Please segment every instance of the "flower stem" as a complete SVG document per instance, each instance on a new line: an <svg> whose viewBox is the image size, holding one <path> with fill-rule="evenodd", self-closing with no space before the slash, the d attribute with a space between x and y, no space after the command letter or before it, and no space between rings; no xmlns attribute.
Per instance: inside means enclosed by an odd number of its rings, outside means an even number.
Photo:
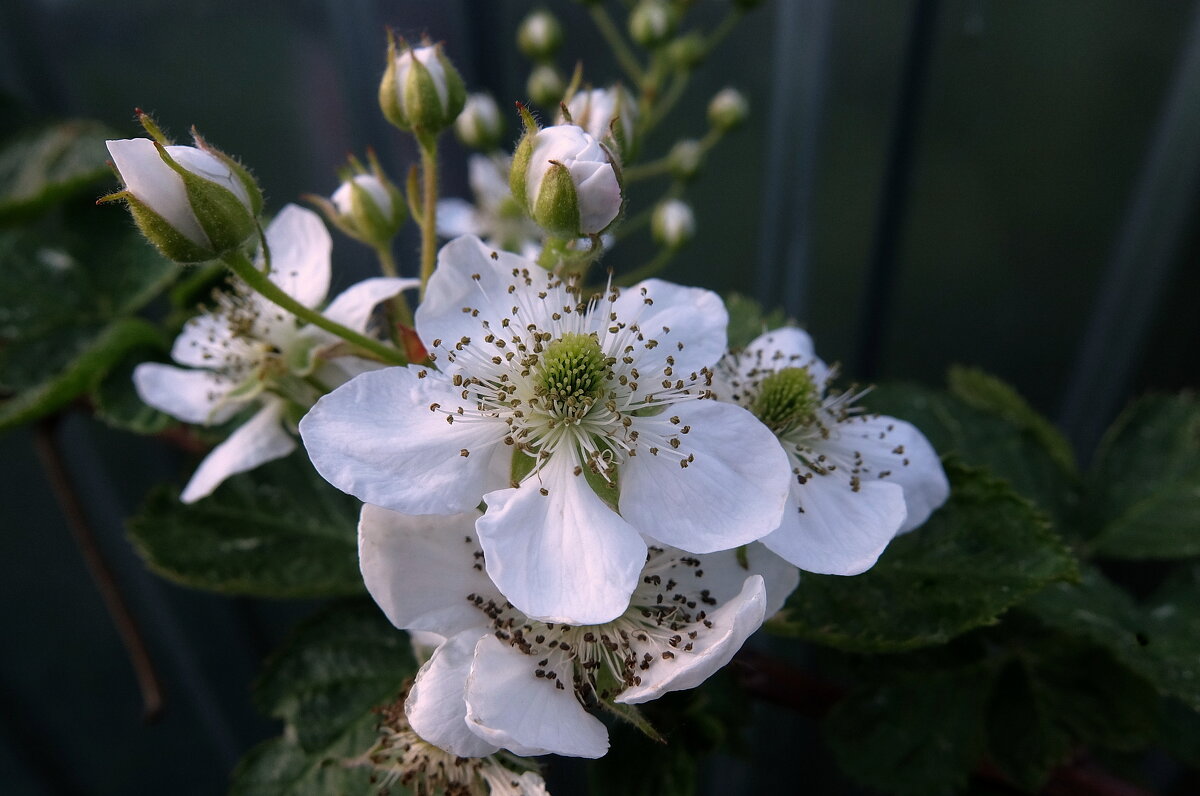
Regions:
<svg viewBox="0 0 1200 796"><path fill-rule="evenodd" d="M674 248L664 247L647 263L631 272L620 277L616 281L621 285L629 285L655 275L668 265L678 249Z"/></svg>
<svg viewBox="0 0 1200 796"><path fill-rule="evenodd" d="M617 62L635 84L640 85L643 78L643 70L632 50L626 42L605 8L600 4L593 4L588 8L593 21L612 50Z"/></svg>
<svg viewBox="0 0 1200 796"><path fill-rule="evenodd" d="M436 223L438 188L438 163L436 136L419 136L418 141L421 154L421 161L423 188L422 204L423 218L420 223L422 233L420 277L421 281L420 294L423 299L427 284L435 268L437 247L436 230Z"/></svg>
<svg viewBox="0 0 1200 796"><path fill-rule="evenodd" d="M267 275L255 267L252 261L243 253L235 252L225 256L224 261L236 275L263 296L300 319L325 330L368 352L374 359L390 364L407 365L406 359L400 351L345 327L327 318L317 311L304 306L269 279Z"/></svg>
<svg viewBox="0 0 1200 796"><path fill-rule="evenodd" d="M411 328L413 324L413 318L411 310L403 293L399 293L389 301L387 306L390 319L394 322L399 322ZM382 271L385 276L394 278L398 276L398 270L394 256L389 246L381 246L375 249ZM393 342L395 338L393 333Z"/></svg>

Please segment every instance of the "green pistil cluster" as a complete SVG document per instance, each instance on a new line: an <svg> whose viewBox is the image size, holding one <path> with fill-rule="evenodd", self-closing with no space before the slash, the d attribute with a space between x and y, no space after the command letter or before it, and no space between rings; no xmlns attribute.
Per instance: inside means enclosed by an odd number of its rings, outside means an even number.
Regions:
<svg viewBox="0 0 1200 796"><path fill-rule="evenodd" d="M538 394L545 396L553 405L561 405L567 408L588 407L600 396L605 380L611 376L611 367L595 336L590 334L566 333L548 345L542 355L537 381Z"/></svg>
<svg viewBox="0 0 1200 796"><path fill-rule="evenodd" d="M807 368L786 368L769 375L760 382L757 394L750 410L767 426L778 435L812 422L820 405L819 390Z"/></svg>

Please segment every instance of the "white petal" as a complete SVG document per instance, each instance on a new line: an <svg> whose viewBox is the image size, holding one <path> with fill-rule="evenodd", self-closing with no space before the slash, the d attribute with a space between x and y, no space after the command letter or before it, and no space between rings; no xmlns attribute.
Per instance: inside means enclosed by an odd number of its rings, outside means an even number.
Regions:
<svg viewBox="0 0 1200 796"><path fill-rule="evenodd" d="M179 364L200 368L221 368L228 359L250 355L243 339L235 336L224 314L203 313L188 320L173 344L171 356Z"/></svg>
<svg viewBox="0 0 1200 796"><path fill-rule="evenodd" d="M788 492L790 468L786 455L773 434L747 411L735 405L711 400L697 400L671 405L662 414L635 419L633 428L640 433L637 454L627 459L620 467L620 513L644 534L677 548L699 554L736 547L755 540L778 527ZM651 455L648 449L655 434L661 438L658 455ZM687 468L682 468L677 454L695 456ZM673 451L667 440L680 439L679 449ZM669 416L681 418L678 425L669 422ZM692 427L688 434L679 433L684 425Z"/></svg>
<svg viewBox="0 0 1200 796"><path fill-rule="evenodd" d="M765 618L769 618L782 609L787 599L798 586L800 578L798 569L765 547L759 541L746 546L746 558L749 572L760 574L763 578L766 587Z"/></svg>
<svg viewBox="0 0 1200 796"><path fill-rule="evenodd" d="M183 369L160 363L142 363L136 367L133 376L135 387L141 399L149 405L186 422L207 425L218 424L227 420L244 406L239 402L225 402L225 398L232 385L219 381L213 373L205 370Z"/></svg>
<svg viewBox="0 0 1200 796"><path fill-rule="evenodd" d="M706 617L713 626L701 628L690 652L676 651L672 659L655 661L641 676L642 682L625 690L614 700L619 703L636 704L652 700L668 692L693 688L699 685L729 661L747 639L762 623L765 616L766 590L762 577L757 574L746 578L740 594Z"/></svg>
<svg viewBox="0 0 1200 796"><path fill-rule="evenodd" d="M514 606L535 619L573 624L601 624L625 612L646 559L646 546L639 533L599 498L583 476L573 475L574 462L560 455L552 458L538 474L527 478L519 488L504 489L486 494L487 512L476 524L490 578Z"/></svg>
<svg viewBox="0 0 1200 796"><path fill-rule="evenodd" d="M403 291L419 287L420 281L416 279L381 277L367 279L351 286L334 298L322 314L329 319L358 332L366 332L374 309L382 302L395 296Z"/></svg>
<svg viewBox="0 0 1200 796"><path fill-rule="evenodd" d="M415 313L415 325L422 341L428 350L434 351L433 340L441 340L450 345L464 337L477 338L481 336L482 322L487 321L498 330L503 319L510 318L512 307L520 302L523 295L545 289L551 277L545 269L517 255L492 249L473 236L464 236L449 242L439 251L437 268L428 283L425 297ZM520 296L509 294L509 287L514 285ZM478 315L463 311L464 306L478 311ZM526 277L531 280L530 286L525 284Z"/></svg>
<svg viewBox="0 0 1200 796"><path fill-rule="evenodd" d="M922 433L908 422L887 416L867 416L839 425L839 436L824 443L835 450L861 452L865 465L871 470L866 474L877 478L885 471L891 472L881 480L903 487L907 516L898 532L903 533L924 523L932 512L943 504L949 496L949 484L937 454Z"/></svg>
<svg viewBox="0 0 1200 796"><path fill-rule="evenodd" d="M108 150L127 190L161 217L179 233L201 247L208 248L210 244L191 207L182 178L163 161L153 141L143 138L120 140L110 140L106 142Z"/></svg>
<svg viewBox="0 0 1200 796"><path fill-rule="evenodd" d="M586 712L577 700L571 684L559 689L554 681L534 677L535 659L523 654L489 634L478 642L466 689L467 721L473 731L494 743L519 755L557 754L576 757L599 758L608 750L607 731L602 722Z"/></svg>
<svg viewBox="0 0 1200 796"><path fill-rule="evenodd" d="M717 293L699 288L685 287L657 279L648 279L623 290L614 305L614 311L623 322L636 321L645 337L658 341L656 349L650 355L661 368L662 352L666 350L675 360L674 372L686 378L690 373L715 364L725 352L728 315L723 303ZM646 355L646 350L639 346L632 356ZM647 367L638 362L639 369L646 371ZM684 348L677 348L682 341Z"/></svg>
<svg viewBox="0 0 1200 796"><path fill-rule="evenodd" d="M411 727L425 741L461 757L482 757L495 753L499 748L473 733L466 722L465 686L473 660L475 648L483 633L479 631L466 631L449 639L439 647L418 672L405 703L405 713Z"/></svg>
<svg viewBox="0 0 1200 796"><path fill-rule="evenodd" d="M697 556L702 563L699 567L679 568L680 575L675 576L689 592L696 593L700 587L706 589L711 597L721 604L733 599L743 590L746 578L753 573L762 576L766 591L765 615L770 616L779 610L800 581L798 569L767 549L759 541L745 546L742 556L735 549ZM695 582L689 585L687 581L689 571ZM701 571L704 575L697 578L696 573ZM745 566L740 561L744 556Z"/></svg>
<svg viewBox="0 0 1200 796"><path fill-rule="evenodd" d="M328 482L368 503L411 514L454 514L475 508L482 499L494 446L502 441L506 426L498 422L447 422L447 412L462 402L446 375L417 366L388 368L359 375L319 400L300 423L299 430L314 466ZM430 411L435 403L445 411Z"/></svg>
<svg viewBox="0 0 1200 796"><path fill-rule="evenodd" d="M811 476L804 485L794 483L780 528L761 539L762 544L786 560L806 571L824 574L851 575L858 574L872 567L905 519L904 493L898 485L881 481L863 481L858 492L852 490L846 479L832 476Z"/></svg>
<svg viewBox="0 0 1200 796"><path fill-rule="evenodd" d="M497 207L503 202L511 198L511 192L508 180L508 172L510 167L509 158L505 157L496 159L485 155L473 154L468 161L468 182L478 202L484 207Z"/></svg>
<svg viewBox="0 0 1200 796"><path fill-rule="evenodd" d="M438 201L437 209L437 234L444 238L456 238L463 235L479 235L484 232L478 222L475 207L469 202L460 198L449 198Z"/></svg>
<svg viewBox="0 0 1200 796"><path fill-rule="evenodd" d="M198 148L190 146L166 146L166 151L178 164L193 174L217 184L233 193L247 209L251 210L251 202L244 183L237 177L227 165L215 156Z"/></svg>
<svg viewBox="0 0 1200 796"><path fill-rule="evenodd" d="M606 162L591 170L590 164L577 161L571 164L570 170L575 181L580 213L580 231L586 234L595 234L608 227L619 213L622 203L622 192L613 167ZM580 181L579 177L580 173L591 171L590 175Z"/></svg>
<svg viewBox="0 0 1200 796"><path fill-rule="evenodd" d="M181 502L192 503L210 494L229 476L250 470L266 462L281 458L292 452L296 446L295 440L282 426L284 405L282 401L274 400L266 403L263 408L219 445L203 460L182 493Z"/></svg>
<svg viewBox="0 0 1200 796"><path fill-rule="evenodd" d="M311 308L318 306L325 298L328 292L331 275L330 263L332 240L319 215L314 212L290 203L283 208L266 229L266 235L271 257L271 280L304 306Z"/></svg>
<svg viewBox="0 0 1200 796"><path fill-rule="evenodd" d="M751 342L738 357L739 375L744 379L752 378L758 380L763 378L762 370L777 371L787 368L807 368L819 391L823 390L829 377L829 368L816 354L811 337L803 330L796 327L784 327L764 333Z"/></svg>
<svg viewBox="0 0 1200 796"><path fill-rule="evenodd" d="M368 591L387 617L396 627L407 630L433 631L447 637L469 628L487 628L487 617L466 599L469 594L494 597L499 593L481 569L476 569L478 544L475 540L475 521L480 516L478 511L454 515L407 515L364 503L358 529L360 568Z"/></svg>

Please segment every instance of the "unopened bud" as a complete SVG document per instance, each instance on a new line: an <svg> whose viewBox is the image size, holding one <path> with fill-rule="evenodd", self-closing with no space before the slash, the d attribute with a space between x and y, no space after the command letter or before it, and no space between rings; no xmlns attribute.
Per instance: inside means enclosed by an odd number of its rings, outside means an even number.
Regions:
<svg viewBox="0 0 1200 796"><path fill-rule="evenodd" d="M597 140L614 142L622 158L627 158L634 140L634 129L637 116L636 102L630 92L621 84L616 84L610 88L587 90L576 93L566 105L571 122L581 127ZM560 115L559 124L568 121Z"/></svg>
<svg viewBox="0 0 1200 796"><path fill-rule="evenodd" d="M389 35L388 50L388 65L380 85L379 96L381 108L388 121L401 129L421 135L435 135L453 123L463 108L465 100L465 87L458 72L442 52L440 44L413 48L401 42L401 51L397 53L396 42Z"/></svg>
<svg viewBox="0 0 1200 796"><path fill-rule="evenodd" d="M342 183L330 197L338 215L339 227L355 238L376 247L387 246L403 224L407 214L402 198L395 186L372 174L359 174Z"/></svg>
<svg viewBox="0 0 1200 796"><path fill-rule="evenodd" d="M694 176L702 165L704 154L704 147L700 142L692 139L685 139L677 142L668 153L668 165L673 176L683 179L688 179Z"/></svg>
<svg viewBox="0 0 1200 796"><path fill-rule="evenodd" d="M716 129L726 132L739 126L747 117L749 110L749 105L744 95L736 89L727 87L713 96L708 106L707 113L710 124Z"/></svg>
<svg viewBox="0 0 1200 796"><path fill-rule="evenodd" d="M468 95L462 111L455 122L455 133L465 146L489 152L498 146L504 131L504 124L497 104L490 94L481 92Z"/></svg>
<svg viewBox="0 0 1200 796"><path fill-rule="evenodd" d="M257 231L257 216L263 206L261 192L250 174L233 159L196 136L194 146L167 145L144 138L106 141L107 147L125 188L105 199L124 199L141 231L168 259L183 263L194 263L208 261L242 247Z"/></svg>
<svg viewBox="0 0 1200 796"><path fill-rule="evenodd" d="M651 231L655 240L670 249L677 249L692 239L695 231L695 219L691 207L683 201L673 199L661 202L654 210L651 219Z"/></svg>
<svg viewBox="0 0 1200 796"><path fill-rule="evenodd" d="M703 61L707 54L708 48L705 39L701 34L694 32L675 39L667 47L667 54L671 61L680 68L687 69L693 68Z"/></svg>
<svg viewBox="0 0 1200 796"><path fill-rule="evenodd" d="M529 126L514 155L510 176L510 187L514 196L539 226L556 237L573 238L600 233L610 225L620 213L623 201L621 184L613 158L605 147L580 127L573 125L557 125L540 130Z"/></svg>
<svg viewBox="0 0 1200 796"><path fill-rule="evenodd" d="M565 92L566 86L562 75L555 67L549 64L543 63L535 66L531 71L527 84L527 91L531 99L535 104L545 107L557 107Z"/></svg>
<svg viewBox="0 0 1200 796"><path fill-rule="evenodd" d="M556 17L547 10L539 9L529 14L520 24L517 35L518 46L522 53L533 60L542 61L549 59L556 53L563 41L563 34L561 26Z"/></svg>
<svg viewBox="0 0 1200 796"><path fill-rule="evenodd" d="M634 8L630 14L628 25L630 34L634 41L647 48L656 47L666 41L675 31L678 21L678 14L673 5L665 0L641 0Z"/></svg>

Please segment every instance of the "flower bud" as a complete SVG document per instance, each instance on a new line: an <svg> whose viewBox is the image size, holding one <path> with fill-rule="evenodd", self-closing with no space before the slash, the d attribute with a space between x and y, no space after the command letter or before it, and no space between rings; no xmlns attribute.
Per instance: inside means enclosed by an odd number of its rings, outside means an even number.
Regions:
<svg viewBox="0 0 1200 796"><path fill-rule="evenodd" d="M671 199L662 202L655 207L651 219L651 230L653 238L659 243L670 249L677 249L692 239L695 231L695 221L693 212L690 206L681 200Z"/></svg>
<svg viewBox="0 0 1200 796"><path fill-rule="evenodd" d="M539 130L527 124L526 132L515 152L510 175L510 185L513 195L540 226L553 236L572 238L601 233L616 219L622 207L623 197L618 170L609 151L583 129L574 125L558 125Z"/></svg>
<svg viewBox="0 0 1200 796"><path fill-rule="evenodd" d="M576 93L567 104L571 123L580 126L594 138L601 141L610 140L616 144L616 149L624 158L628 157L634 138L634 127L637 116L636 102L628 90L621 84L616 84L610 88L587 90ZM563 123L567 120L560 114L559 123Z"/></svg>
<svg viewBox="0 0 1200 796"><path fill-rule="evenodd" d="M166 145L144 138L106 141L107 147L125 190L104 198L125 200L140 230L167 258L183 263L194 263L212 260L245 244L257 230L256 218L262 207L261 191L249 173L231 158L195 136L195 146Z"/></svg>
<svg viewBox="0 0 1200 796"><path fill-rule="evenodd" d="M498 107L491 95L485 92L469 94L462 111L455 122L455 133L464 145L484 151L489 151L497 148L504 131L504 124Z"/></svg>
<svg viewBox="0 0 1200 796"><path fill-rule="evenodd" d="M692 69L704 60L708 52L708 48L703 36L698 33L694 32L675 39L667 46L667 54L670 60L678 67L684 69Z"/></svg>
<svg viewBox="0 0 1200 796"><path fill-rule="evenodd" d="M665 0L641 0L631 12L628 24L630 34L634 41L647 48L656 47L666 41L675 31L678 21L678 15L673 5Z"/></svg>
<svg viewBox="0 0 1200 796"><path fill-rule="evenodd" d="M685 139L677 142L668 153L668 166L673 176L682 179L689 179L697 173L702 163L704 155L704 147L700 142L693 139Z"/></svg>
<svg viewBox="0 0 1200 796"><path fill-rule="evenodd" d="M556 17L547 10L539 9L529 14L519 26L517 35L518 47L522 53L533 60L544 61L552 57L562 44L563 38L562 28Z"/></svg>
<svg viewBox="0 0 1200 796"><path fill-rule="evenodd" d="M398 128L421 135L434 135L453 124L465 104L465 87L458 72L442 52L440 44L412 48L402 42L402 52L397 53L396 43L389 35L388 50L388 66L380 85L379 96L381 108L385 117Z"/></svg>
<svg viewBox="0 0 1200 796"><path fill-rule="evenodd" d="M340 227L353 237L376 247L387 246L403 224L407 215L403 199L396 187L372 174L358 174L343 182L330 198L341 222Z"/></svg>
<svg viewBox="0 0 1200 796"><path fill-rule="evenodd" d="M535 104L545 107L557 107L567 87L560 72L552 65L543 63L535 66L531 72L527 84L527 91L531 99Z"/></svg>
<svg viewBox="0 0 1200 796"><path fill-rule="evenodd" d="M744 95L736 89L729 87L723 89L713 96L708 106L707 113L710 124L716 129L726 132L735 128L741 124L748 115L749 109L748 103Z"/></svg>

